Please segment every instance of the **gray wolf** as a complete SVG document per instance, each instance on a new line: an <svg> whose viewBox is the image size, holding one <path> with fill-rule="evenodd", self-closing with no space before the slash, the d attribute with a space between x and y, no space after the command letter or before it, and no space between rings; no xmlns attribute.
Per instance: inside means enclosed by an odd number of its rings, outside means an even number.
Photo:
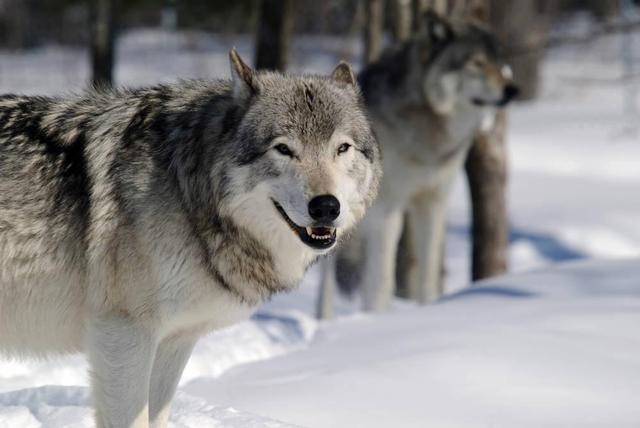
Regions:
<svg viewBox="0 0 640 428"><path fill-rule="evenodd" d="M469 20L453 22L441 18L432 12L425 15L424 32L411 40L386 52L380 60L364 68L358 76L372 123L382 149L385 174L381 184L380 195L359 228L359 238L339 250L336 267L327 267L323 286L325 290L333 286L332 272L336 272L340 282L359 282L345 287L361 289L365 310L383 310L389 306L395 287L396 252L403 225L404 212L408 212L415 248L416 260L413 271L408 273L410 294L423 303L431 302L441 294L440 277L444 239L447 196L456 175L461 169L476 132L492 118L496 108L506 105L517 93L509 69L501 58L496 41L490 32Z"/></svg>
<svg viewBox="0 0 640 428"><path fill-rule="evenodd" d="M376 195L381 173L380 151L366 117L357 83L349 66L342 62L329 77L311 76L294 77L276 73L254 71L231 50L232 80L192 81L132 90L95 91L65 98L0 96L0 350L7 355L24 356L86 351L90 364L97 427L166 427L172 395L198 336L248 316L257 305L275 293L293 289L311 263L334 247L362 217Z"/></svg>

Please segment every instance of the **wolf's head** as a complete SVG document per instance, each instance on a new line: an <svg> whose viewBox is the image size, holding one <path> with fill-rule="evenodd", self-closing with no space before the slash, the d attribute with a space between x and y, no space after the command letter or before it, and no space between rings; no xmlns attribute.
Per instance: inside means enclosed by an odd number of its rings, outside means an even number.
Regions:
<svg viewBox="0 0 640 428"><path fill-rule="evenodd" d="M293 251L314 258L328 250L363 217L366 208L375 198L381 174L381 165L379 148L363 110L360 93L351 69L346 63L340 63L329 77L311 76L294 77L272 72L256 72L243 62L236 52L230 54L234 97L242 110L233 142L233 165L228 168L227 194L221 212L261 241L285 253Z"/></svg>
<svg viewBox="0 0 640 428"><path fill-rule="evenodd" d="M456 108L474 105L479 107L488 106L504 106L517 96L518 90L513 82L510 68L501 56L499 46L493 34L473 21L450 22L433 13L427 13L425 17L425 33L417 45L415 54L420 65L423 96L437 113L444 115L451 114Z"/></svg>

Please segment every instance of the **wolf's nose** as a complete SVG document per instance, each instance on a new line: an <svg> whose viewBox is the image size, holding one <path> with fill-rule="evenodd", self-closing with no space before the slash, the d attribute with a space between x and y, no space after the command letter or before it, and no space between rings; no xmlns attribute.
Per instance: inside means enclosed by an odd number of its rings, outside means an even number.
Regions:
<svg viewBox="0 0 640 428"><path fill-rule="evenodd" d="M517 97L520 91L518 87L513 84L509 84L505 86L504 90L503 99L507 102Z"/></svg>
<svg viewBox="0 0 640 428"><path fill-rule="evenodd" d="M322 195L312 198L308 205L308 210L311 217L315 220L321 222L330 222L335 220L340 215L340 204L337 198L332 195Z"/></svg>

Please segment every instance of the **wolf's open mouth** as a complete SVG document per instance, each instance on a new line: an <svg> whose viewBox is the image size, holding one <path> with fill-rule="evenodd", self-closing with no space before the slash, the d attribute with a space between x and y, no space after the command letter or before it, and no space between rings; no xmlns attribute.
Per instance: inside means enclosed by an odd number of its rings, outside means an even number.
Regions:
<svg viewBox="0 0 640 428"><path fill-rule="evenodd" d="M482 107L487 106L499 107L503 107L508 104L509 100L510 99L502 99L495 101L484 100L479 98L472 98L472 103L476 106Z"/></svg>
<svg viewBox="0 0 640 428"><path fill-rule="evenodd" d="M274 200L272 200L277 210L289 226L299 237L307 245L315 249L327 249L333 246L336 241L336 228L327 226L316 226L302 227L297 225L286 213L280 204Z"/></svg>
<svg viewBox="0 0 640 428"><path fill-rule="evenodd" d="M475 97L471 99L472 103L477 106L485 106L490 103L486 101Z"/></svg>

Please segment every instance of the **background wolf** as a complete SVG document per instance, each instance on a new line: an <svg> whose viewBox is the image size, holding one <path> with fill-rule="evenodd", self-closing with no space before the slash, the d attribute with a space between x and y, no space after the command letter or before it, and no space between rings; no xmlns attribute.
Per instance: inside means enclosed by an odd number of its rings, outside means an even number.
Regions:
<svg viewBox="0 0 640 428"><path fill-rule="evenodd" d="M330 77L291 77L273 73L255 73L231 51L233 81L196 81L137 90L92 93L68 98L3 96L0 104L0 350L15 355L87 351L92 368L92 383L98 427L163 427L167 423L169 404L184 366L199 335L247 316L254 306L276 292L294 287L312 261L329 250L362 216L376 194L381 171L379 150L361 106L361 99L350 68L343 62Z"/></svg>
<svg viewBox="0 0 640 428"><path fill-rule="evenodd" d="M360 227L362 240L356 240L340 252L336 274L342 282L360 282L365 310L380 310L389 306L395 287L396 252L403 225L404 212L408 211L411 222L416 255L415 270L408 274L410 293L426 304L440 295L439 279L445 228L445 216L447 197L455 176L462 167L474 135L496 107L506 105L517 93L508 69L500 58L497 45L491 34L470 20L452 23L431 12L425 16L425 32L412 40L386 52L380 60L366 67L358 77L372 122L383 151L385 175L382 181L379 197ZM362 251L366 255L365 260L358 260ZM330 267L325 279L331 275Z"/></svg>

